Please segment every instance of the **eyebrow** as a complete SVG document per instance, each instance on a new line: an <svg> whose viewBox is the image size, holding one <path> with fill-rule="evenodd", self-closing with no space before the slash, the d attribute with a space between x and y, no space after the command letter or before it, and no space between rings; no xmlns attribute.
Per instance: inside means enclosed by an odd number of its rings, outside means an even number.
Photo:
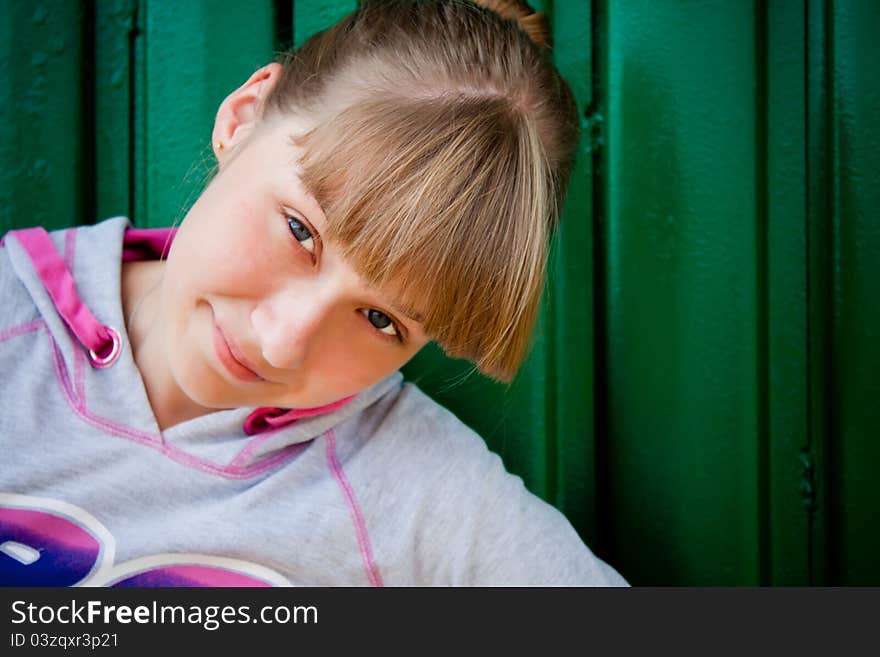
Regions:
<svg viewBox="0 0 880 657"><path fill-rule="evenodd" d="M400 304L394 303L390 303L391 308L397 313L402 315L411 321L420 324L424 323L424 314L413 308ZM324 214L324 211L317 199L315 192L299 174L294 165L294 173L309 201ZM288 135L288 144L295 147L293 140L293 135ZM313 218L305 217L316 229L317 225Z"/></svg>
<svg viewBox="0 0 880 657"><path fill-rule="evenodd" d="M320 210L321 214L325 214L323 208L317 199L316 190L311 188L311 186L300 175L297 166L297 162L294 162L292 168L293 173L309 200L311 202ZM287 140L287 145L295 149L297 148L293 140L294 136L289 134ZM315 223L311 218L307 217L311 223Z"/></svg>
<svg viewBox="0 0 880 657"><path fill-rule="evenodd" d="M413 309L395 304L391 304L393 310L394 310L398 313L403 315L413 322L420 324L424 322L424 315L421 313Z"/></svg>
<svg viewBox="0 0 880 657"><path fill-rule="evenodd" d="M397 313L404 316L411 321L420 324L424 323L424 314L417 310L407 305L394 302L388 302L392 309ZM314 203L316 207L320 208L320 205L311 193L306 190L306 192L311 198L310 200ZM314 219L307 216L306 219L317 231L317 223ZM305 185L303 182L303 187L305 190ZM320 209L323 213L323 208ZM322 241L325 238L321 237Z"/></svg>

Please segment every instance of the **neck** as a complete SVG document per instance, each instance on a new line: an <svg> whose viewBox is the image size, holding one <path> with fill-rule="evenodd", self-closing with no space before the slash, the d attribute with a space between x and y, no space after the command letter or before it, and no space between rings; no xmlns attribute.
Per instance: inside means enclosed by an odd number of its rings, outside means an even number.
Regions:
<svg viewBox="0 0 880 657"><path fill-rule="evenodd" d="M161 286L165 265L164 261L137 261L122 264L122 303L127 332L135 363L139 369L150 405L161 431L179 423L208 413L214 410L198 405L187 396L175 381L168 362L164 345L163 317L161 311Z"/></svg>

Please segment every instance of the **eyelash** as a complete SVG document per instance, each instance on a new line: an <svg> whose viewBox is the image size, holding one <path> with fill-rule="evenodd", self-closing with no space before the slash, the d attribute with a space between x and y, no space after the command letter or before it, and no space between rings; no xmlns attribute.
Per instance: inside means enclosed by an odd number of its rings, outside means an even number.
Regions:
<svg viewBox="0 0 880 657"><path fill-rule="evenodd" d="M303 220L292 214L286 210L282 209L281 214L288 226L288 233L298 249L306 253L311 258L313 265L316 261L316 255L308 251L296 237L292 232L291 221L294 221L304 227L311 234L316 246L317 252L317 246L320 241L315 235L315 231ZM370 309L366 309L366 312L360 312L366 322L373 331L378 334L379 338L390 343L405 344L403 333L400 328L400 324L389 315L383 311L376 309L372 309L386 316L394 327L396 335L389 335L373 325L370 321L368 314Z"/></svg>
<svg viewBox="0 0 880 657"><path fill-rule="evenodd" d="M282 209L281 213L288 227L288 232L298 248L303 250L310 258L314 264L316 262L319 240L315 236L315 231L304 221ZM310 234L315 244L315 252L313 253L303 246L301 242L295 236L292 231L291 221L294 221L306 229Z"/></svg>
<svg viewBox="0 0 880 657"><path fill-rule="evenodd" d="M371 323L368 316L370 308L365 311L367 312L361 312L361 314L368 325L372 330L378 334L379 338L391 343L405 344L404 338L397 322L393 318L382 311L375 309L380 313L386 316L391 322L396 334L394 335L389 335L378 328Z"/></svg>

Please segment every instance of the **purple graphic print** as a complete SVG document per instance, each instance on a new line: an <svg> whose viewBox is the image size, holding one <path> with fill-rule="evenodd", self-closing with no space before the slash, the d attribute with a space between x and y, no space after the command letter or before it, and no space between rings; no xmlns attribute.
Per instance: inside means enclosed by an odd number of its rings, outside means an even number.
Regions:
<svg viewBox="0 0 880 657"><path fill-rule="evenodd" d="M7 508L0 506L0 581L6 586L72 586L87 577L95 566L102 546L95 536L70 520L48 511Z"/></svg>
<svg viewBox="0 0 880 657"><path fill-rule="evenodd" d="M113 585L115 587L266 587L271 585L263 580L217 567L197 565L177 565L173 566L156 567L146 571L129 576Z"/></svg>

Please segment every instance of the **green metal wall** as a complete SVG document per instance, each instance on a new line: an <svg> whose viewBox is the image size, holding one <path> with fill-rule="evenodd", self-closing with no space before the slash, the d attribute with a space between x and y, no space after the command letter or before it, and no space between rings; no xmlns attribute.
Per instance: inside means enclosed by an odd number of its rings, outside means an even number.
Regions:
<svg viewBox="0 0 880 657"><path fill-rule="evenodd" d="M875 37L880 31L880 4L876 0L796 1L548 0L531 4L551 17L558 65L574 88L582 113L583 137L532 355L510 388L492 383L430 346L403 371L480 432L531 489L561 509L593 548L635 584L754 585L880 585L880 532L876 526L880 463L880 305L874 300L880 283L880 92ZM219 101L287 42L299 43L353 9L356 1L0 0L0 229L37 224L55 228L128 213L141 226L165 226L182 218L212 165L209 134Z"/></svg>

